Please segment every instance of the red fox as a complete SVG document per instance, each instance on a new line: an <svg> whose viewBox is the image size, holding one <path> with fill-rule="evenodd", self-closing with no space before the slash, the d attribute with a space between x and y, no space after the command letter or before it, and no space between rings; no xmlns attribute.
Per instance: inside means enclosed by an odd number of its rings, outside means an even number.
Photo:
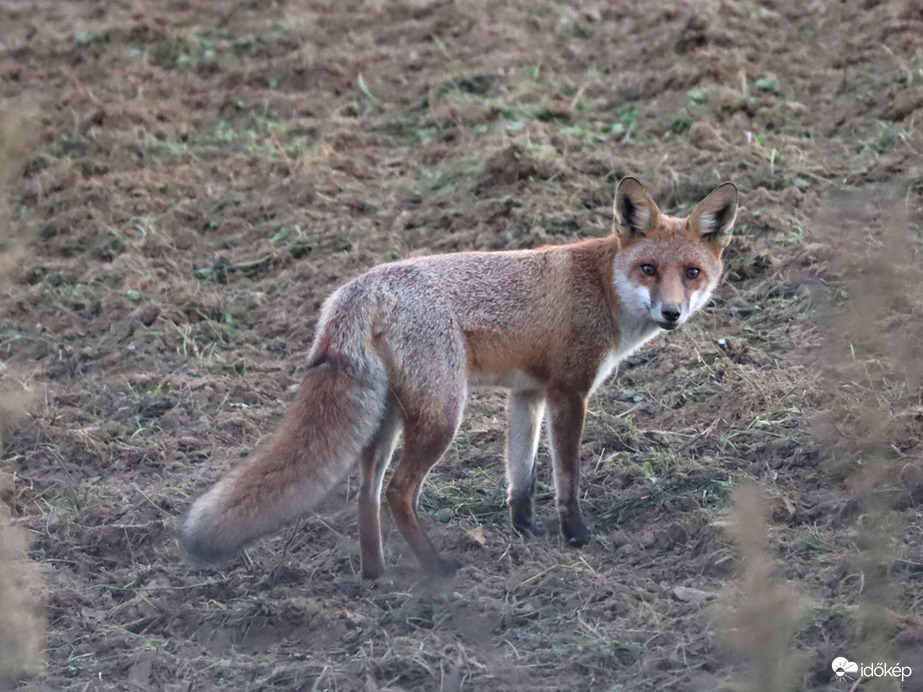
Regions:
<svg viewBox="0 0 923 692"><path fill-rule="evenodd" d="M383 480L400 432L404 443L385 493L394 520L425 572L439 576L452 576L461 564L441 556L421 526L415 506L424 479L449 446L459 426L470 386L489 385L509 388L506 452L509 509L514 529L525 536L540 533L533 519L534 465L543 414L547 417L561 533L572 546L584 546L591 538L579 508L579 447L588 397L622 359L663 330L674 330L707 302L722 275L722 252L729 242L739 194L731 182L718 186L683 218L664 216L637 178L621 179L614 200L614 232L608 237L530 250L462 253L414 258L378 266L338 289L325 301L308 358L309 368L279 429L248 458L193 504L182 530L182 544L196 562L224 563L255 538L278 529L313 508L359 461L358 515L361 576L375 579L384 573L379 503Z"/></svg>

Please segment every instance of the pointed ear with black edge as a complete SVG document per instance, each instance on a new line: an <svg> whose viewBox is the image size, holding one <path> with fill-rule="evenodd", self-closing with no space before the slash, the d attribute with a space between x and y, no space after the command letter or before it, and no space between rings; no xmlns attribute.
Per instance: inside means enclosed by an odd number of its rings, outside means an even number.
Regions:
<svg viewBox="0 0 923 692"><path fill-rule="evenodd" d="M738 206L738 191L735 185L729 182L725 182L717 187L692 209L687 219L687 227L698 234L702 240L720 252L729 244L732 235L731 230L736 217Z"/></svg>
<svg viewBox="0 0 923 692"><path fill-rule="evenodd" d="M656 226L660 216L660 211L656 204L644 187L635 177L625 177L618 183L613 208L614 214L615 230L620 236L633 235L643 236Z"/></svg>

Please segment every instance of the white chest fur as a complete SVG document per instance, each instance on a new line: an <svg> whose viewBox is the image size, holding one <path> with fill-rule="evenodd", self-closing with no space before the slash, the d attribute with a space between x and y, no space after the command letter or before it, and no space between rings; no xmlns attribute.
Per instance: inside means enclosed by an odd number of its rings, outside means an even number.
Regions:
<svg viewBox="0 0 923 692"><path fill-rule="evenodd" d="M640 320L622 319L620 323L620 339L618 347L609 351L605 356L599 367L591 389L591 393L609 377L615 370L619 362L636 350L659 333L659 328L650 320Z"/></svg>

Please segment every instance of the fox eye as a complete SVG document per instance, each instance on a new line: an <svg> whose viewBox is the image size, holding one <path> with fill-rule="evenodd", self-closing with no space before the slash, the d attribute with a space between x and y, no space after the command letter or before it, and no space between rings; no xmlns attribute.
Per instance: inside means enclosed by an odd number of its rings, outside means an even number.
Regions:
<svg viewBox="0 0 923 692"><path fill-rule="evenodd" d="M652 277L657 275L657 270L653 265L649 264L644 264L641 266L641 270L644 275Z"/></svg>
<svg viewBox="0 0 923 692"><path fill-rule="evenodd" d="M698 278L700 274L700 269L694 267L690 267L685 270L685 277L689 280L694 280Z"/></svg>

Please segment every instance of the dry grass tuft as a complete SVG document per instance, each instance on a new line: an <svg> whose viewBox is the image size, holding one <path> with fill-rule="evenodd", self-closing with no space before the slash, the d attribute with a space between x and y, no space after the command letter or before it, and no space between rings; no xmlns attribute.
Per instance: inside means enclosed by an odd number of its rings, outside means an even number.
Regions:
<svg viewBox="0 0 923 692"><path fill-rule="evenodd" d="M18 679L26 675L37 673L41 668L43 631L34 586L39 583L38 569L27 557L25 539L21 531L10 524L9 510L0 503L0 627L0 690L12 689ZM0 283L5 282L15 267L19 266L26 255L22 240L17 234L17 227L9 223L9 214L6 205L6 190L25 151L29 139L24 121L9 118L0 120L0 193L0 262ZM32 397L18 384L4 365L0 362L0 451L4 431L24 413ZM0 470L0 486L7 485Z"/></svg>
<svg viewBox="0 0 923 692"><path fill-rule="evenodd" d="M24 118L0 117L0 192L4 193L0 197L0 282L5 281L16 268L20 267L28 254L18 227L10 223L7 195L8 186L17 172L32 139L32 131Z"/></svg>
<svg viewBox="0 0 923 692"><path fill-rule="evenodd" d="M858 574L861 586L853 623L858 640L856 655L872 661L908 661L906 647L894 646L902 608L892 575L894 564L903 560L902 549L908 529L899 511L923 501L923 332L923 269L906 199L891 189L831 202L817 232L838 249L830 269L840 280L847 300L831 311L828 341L820 352L830 404L817 422L815 433L829 451L825 463L831 475L843 478L855 497L859 514L857 537L859 553L852 568Z"/></svg>
<svg viewBox="0 0 923 692"><path fill-rule="evenodd" d="M27 558L25 541L21 531L9 523L9 514L5 507L0 506L0 564L4 565L0 573L0 690L12 689L16 681L24 676L38 673L41 667L43 631L34 588L39 580L37 567Z"/></svg>
<svg viewBox="0 0 923 692"><path fill-rule="evenodd" d="M774 576L773 560L767 546L770 504L765 493L755 485L745 485L736 490L728 531L737 545L741 559L741 569L738 577L720 604L717 618L729 650L746 666L746 675L732 685L734 689L762 692L777 692L794 689L794 682L803 665L803 657L792 651L790 643L804 617L805 605L797 590Z"/></svg>

